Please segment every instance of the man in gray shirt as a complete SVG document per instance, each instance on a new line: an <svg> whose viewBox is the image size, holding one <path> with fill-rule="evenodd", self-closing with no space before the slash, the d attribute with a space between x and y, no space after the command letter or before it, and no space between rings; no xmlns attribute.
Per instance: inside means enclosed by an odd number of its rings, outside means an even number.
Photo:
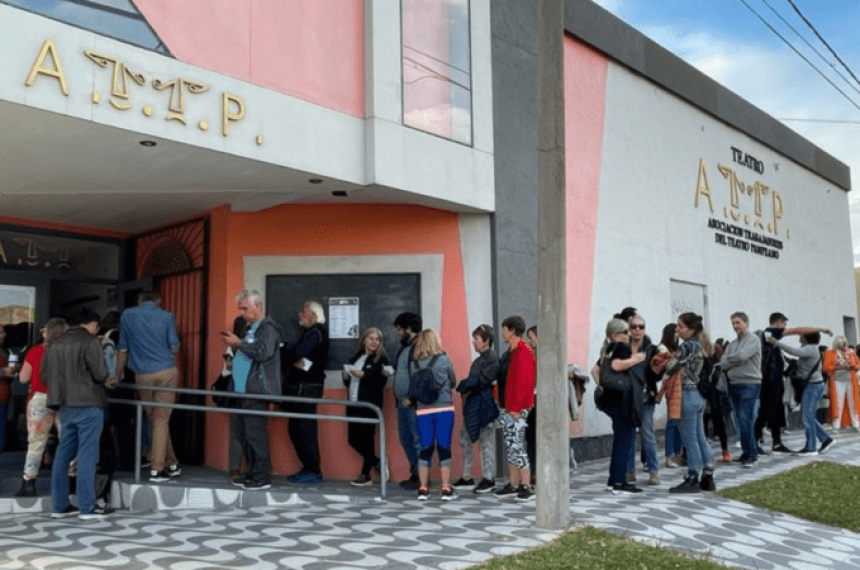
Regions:
<svg viewBox="0 0 860 570"><path fill-rule="evenodd" d="M736 312L731 315L731 324L738 337L728 345L720 362L722 370L727 374L729 393L737 418L742 451L742 455L737 459L746 468L752 468L757 460L757 446L754 434L754 426L756 418L756 403L759 398L762 378L761 365L761 344L757 336L749 331L749 318L744 312Z"/></svg>
<svg viewBox="0 0 860 570"><path fill-rule="evenodd" d="M408 365L411 359L413 345L416 335L421 331L423 324L421 316L414 313L401 313L396 318L394 323L401 345L395 360L394 393L397 403L397 417L399 438L410 466L410 478L401 482L400 486L406 490L417 490L419 485L418 468L418 460L421 449L418 436L416 414L414 403L408 399L409 377Z"/></svg>

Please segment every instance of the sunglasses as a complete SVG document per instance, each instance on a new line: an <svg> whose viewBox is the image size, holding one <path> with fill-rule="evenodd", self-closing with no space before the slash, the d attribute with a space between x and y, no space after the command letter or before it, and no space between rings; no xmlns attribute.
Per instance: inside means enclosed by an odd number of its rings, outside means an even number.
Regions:
<svg viewBox="0 0 860 570"><path fill-rule="evenodd" d="M630 328L632 330L643 330L645 329L645 325L631 325Z"/></svg>

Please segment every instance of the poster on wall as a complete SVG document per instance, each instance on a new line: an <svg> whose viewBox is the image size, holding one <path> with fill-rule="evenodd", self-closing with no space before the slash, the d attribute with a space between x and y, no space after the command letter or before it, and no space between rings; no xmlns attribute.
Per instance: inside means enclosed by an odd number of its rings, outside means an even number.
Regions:
<svg viewBox="0 0 860 570"><path fill-rule="evenodd" d="M329 333L331 339L357 339L359 330L359 297L333 297L329 299Z"/></svg>

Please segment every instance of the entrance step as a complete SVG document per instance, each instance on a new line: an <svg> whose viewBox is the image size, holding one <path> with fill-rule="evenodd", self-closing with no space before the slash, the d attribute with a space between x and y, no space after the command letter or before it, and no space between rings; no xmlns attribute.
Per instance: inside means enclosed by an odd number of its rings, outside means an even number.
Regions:
<svg viewBox="0 0 860 570"><path fill-rule="evenodd" d="M288 507L322 503L356 503L365 504L382 502L378 483L365 487L351 486L348 481L324 481L318 485L295 485L288 482L285 476L273 476L272 489L258 491L250 491L233 486L224 472L202 467L182 466L182 476L163 483L148 483L145 476L141 476L141 483L135 485L131 472L117 472L111 488L111 507L138 512L164 511L184 509L223 510L235 508L246 509L259 506L279 506ZM0 514L51 513L50 484L50 472L45 470L41 472L36 485L38 497L14 497L21 484L21 475L5 469L0 478ZM400 499L413 498L414 492L405 492L394 482L388 484L389 499L393 495Z"/></svg>

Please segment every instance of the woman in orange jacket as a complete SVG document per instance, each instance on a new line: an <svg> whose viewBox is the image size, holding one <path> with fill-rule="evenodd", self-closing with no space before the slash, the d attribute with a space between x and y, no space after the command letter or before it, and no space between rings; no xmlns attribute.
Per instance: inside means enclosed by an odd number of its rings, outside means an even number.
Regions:
<svg viewBox="0 0 860 570"><path fill-rule="evenodd" d="M860 391L858 391L858 381L857 372L860 368L860 360L854 351L849 348L846 336L836 336L833 342L832 348L827 350L824 356L822 367L823 371L829 375L831 379L829 390L830 396L830 412L831 422L834 428L847 427L846 422L843 421L843 411L846 400L848 404L846 413L855 431L860 431Z"/></svg>

